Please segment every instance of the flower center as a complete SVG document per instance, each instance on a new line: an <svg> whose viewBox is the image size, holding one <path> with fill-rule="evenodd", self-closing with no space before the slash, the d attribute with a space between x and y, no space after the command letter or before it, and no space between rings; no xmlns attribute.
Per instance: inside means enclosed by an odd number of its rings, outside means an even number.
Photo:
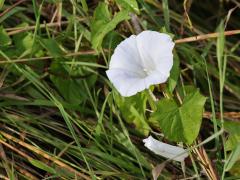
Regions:
<svg viewBox="0 0 240 180"><path fill-rule="evenodd" d="M146 76L150 75L151 74L153 70L150 70L146 68L143 69L143 70Z"/></svg>

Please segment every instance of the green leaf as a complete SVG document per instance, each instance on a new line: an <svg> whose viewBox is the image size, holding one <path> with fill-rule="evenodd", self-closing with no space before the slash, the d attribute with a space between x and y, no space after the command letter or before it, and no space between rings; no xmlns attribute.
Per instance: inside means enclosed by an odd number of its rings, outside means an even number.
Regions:
<svg viewBox="0 0 240 180"><path fill-rule="evenodd" d="M56 174L56 171L55 170L44 163L40 161L33 159L28 160L30 161L30 163L36 167L45 171L52 174Z"/></svg>
<svg viewBox="0 0 240 180"><path fill-rule="evenodd" d="M195 89L186 93L186 95L181 106L176 103L174 99L164 99L158 102L157 111L152 114L149 121L155 126L161 129L166 137L170 140L178 142L184 142L190 145L196 138L198 136L202 120L202 115L204 106L206 99L205 97L201 95L197 89Z"/></svg>
<svg viewBox="0 0 240 180"><path fill-rule="evenodd" d="M169 79L168 80L167 87L169 92L172 93L175 88L177 84L178 79L180 74L180 63L179 58L176 53L174 56L174 61L173 66L171 70Z"/></svg>
<svg viewBox="0 0 240 180"><path fill-rule="evenodd" d="M115 29L115 28L121 21L129 19L128 13L129 12L125 10L118 12L111 20L111 15L108 9L108 6L104 3L99 3L98 7L95 10L93 19L91 23L91 37L92 47L95 49L99 49L105 36L111 31Z"/></svg>
<svg viewBox="0 0 240 180"><path fill-rule="evenodd" d="M126 147L129 152L130 153L135 156L140 160L141 164L145 166L145 167L149 167L149 163L146 159L146 158L139 150L139 149L134 146L131 141L129 137L117 128L114 126L111 127L114 133L114 135L116 138L119 144L121 144Z"/></svg>
<svg viewBox="0 0 240 180"><path fill-rule="evenodd" d="M217 43L217 62L218 60L219 71L220 69L222 70L223 63L224 49L225 42L224 29L224 24L222 20L219 26L219 33L220 35L218 36Z"/></svg>
<svg viewBox="0 0 240 180"><path fill-rule="evenodd" d="M225 171L229 171L233 166L240 158L240 142L236 147L231 153L228 158L225 164L225 168L224 166Z"/></svg>
<svg viewBox="0 0 240 180"><path fill-rule="evenodd" d="M39 43L34 42L34 35L30 30L29 32L25 32L19 33L13 36L13 41L15 46L14 53L17 56L25 56L30 55L36 57L40 57L44 56L44 50ZM45 66L46 61L28 61L29 64L38 67L38 70L41 71ZM23 24L18 25L18 27L26 28L30 26L26 23L21 23Z"/></svg>
<svg viewBox="0 0 240 180"><path fill-rule="evenodd" d="M51 71L52 75L50 77L51 80L57 88L60 93L67 102L74 104L79 104L83 102L88 96L86 91L84 87L84 80L86 80L89 87L95 86L94 85L97 79L96 75L92 73L91 74L83 68L79 66L71 68L69 66L60 64L60 62L58 61L54 61L51 65Z"/></svg>
<svg viewBox="0 0 240 180"><path fill-rule="evenodd" d="M120 5L124 9L138 13L140 12L138 6L138 4L136 0L116 0L116 3Z"/></svg>
<svg viewBox="0 0 240 180"><path fill-rule="evenodd" d="M4 4L5 0L0 0L0 10L1 10Z"/></svg>
<svg viewBox="0 0 240 180"><path fill-rule="evenodd" d="M0 46L4 46L12 44L11 43L11 39L8 35L4 28L1 26L0 27Z"/></svg>
<svg viewBox="0 0 240 180"><path fill-rule="evenodd" d="M24 53L25 55L33 53L35 57L36 56L39 54L42 55L44 54L41 54L42 49L39 43L34 43L34 37L33 33L29 31L30 32L24 32L17 34L13 36L14 43L16 47L16 53L20 55L20 56ZM26 23L23 23L19 25L16 27L26 28L30 26Z"/></svg>
<svg viewBox="0 0 240 180"><path fill-rule="evenodd" d="M229 136L226 142L226 150L229 151L234 149L240 142L240 122L226 121L224 123L224 128L229 134Z"/></svg>
<svg viewBox="0 0 240 180"><path fill-rule="evenodd" d="M50 54L51 55L54 57L59 57L63 54L62 51L59 46L57 42L55 41L57 40L51 39L39 39L39 40L41 44Z"/></svg>
<svg viewBox="0 0 240 180"><path fill-rule="evenodd" d="M19 51L20 52L24 52L26 50L31 50L33 47L34 40L33 39L33 34L31 33L20 33L22 34L18 34L14 36L14 42L17 47Z"/></svg>
<svg viewBox="0 0 240 180"><path fill-rule="evenodd" d="M46 99L36 88L32 87L30 87L30 86L26 88L26 92L32 97L35 99L39 99L43 100Z"/></svg>
<svg viewBox="0 0 240 180"><path fill-rule="evenodd" d="M119 93L114 92L114 99L116 103L120 110L121 114L126 122L129 123L134 124L137 131L141 133L141 134L148 135L150 128L147 122L146 121L145 113L147 98L146 94L144 92L140 93L137 94L137 95L129 97L123 97L118 94Z"/></svg>
<svg viewBox="0 0 240 180"><path fill-rule="evenodd" d="M240 177L240 160L238 160L238 162L237 160L229 171L230 174L236 176L235 180L236 179L239 179Z"/></svg>
<svg viewBox="0 0 240 180"><path fill-rule="evenodd" d="M164 16L165 26L168 32L170 31L170 18L169 13L170 15L168 5L168 0L162 0L163 12Z"/></svg>
<svg viewBox="0 0 240 180"><path fill-rule="evenodd" d="M51 76L51 79L54 84L57 88L66 101L67 101L74 104L80 104L87 95L87 94L80 90L79 91L79 87L83 87L81 81L73 79L74 78L61 78L57 76Z"/></svg>
<svg viewBox="0 0 240 180"><path fill-rule="evenodd" d="M88 11L88 7L86 1L87 0L81 0L81 2L84 12L87 12Z"/></svg>
<svg viewBox="0 0 240 180"><path fill-rule="evenodd" d="M115 49L120 42L124 40L123 39L121 35L115 31L113 31L109 33L105 36L105 39L102 44L102 47L108 49Z"/></svg>
<svg viewBox="0 0 240 180"><path fill-rule="evenodd" d="M83 38L84 36L90 43L91 41L91 34L89 30L82 25L80 23L78 26L79 31L83 34Z"/></svg>
<svg viewBox="0 0 240 180"><path fill-rule="evenodd" d="M109 10L108 9L108 5L106 3L100 2L94 12L94 20L102 20L106 22L110 21L111 19L111 15Z"/></svg>

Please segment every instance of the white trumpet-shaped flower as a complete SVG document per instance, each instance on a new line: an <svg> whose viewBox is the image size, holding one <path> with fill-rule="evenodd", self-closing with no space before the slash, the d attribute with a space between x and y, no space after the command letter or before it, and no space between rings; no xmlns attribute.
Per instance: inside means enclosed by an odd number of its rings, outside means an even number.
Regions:
<svg viewBox="0 0 240 180"><path fill-rule="evenodd" d="M133 35L123 41L118 45L113 54L110 61L109 70L106 71L108 77L113 84L115 88L119 91L122 96L130 96L134 95L138 92L142 91L149 88L152 85L163 83L168 79L173 63L173 56L172 52L174 45L174 43L169 35L163 33L159 33L154 31L144 31L137 35Z"/></svg>
<svg viewBox="0 0 240 180"><path fill-rule="evenodd" d="M155 139L151 136L149 136L149 137L143 140L145 146L156 154L157 154L166 158L173 159L173 160L182 162L188 156L188 152L184 149L179 147L164 143L161 142Z"/></svg>

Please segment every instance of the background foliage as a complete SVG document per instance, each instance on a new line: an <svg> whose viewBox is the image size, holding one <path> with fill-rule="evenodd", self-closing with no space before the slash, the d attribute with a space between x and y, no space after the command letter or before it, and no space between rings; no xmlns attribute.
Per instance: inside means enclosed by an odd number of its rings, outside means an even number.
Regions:
<svg viewBox="0 0 240 180"><path fill-rule="evenodd" d="M172 144L182 141L187 149L198 145L203 155L192 150L192 156L185 161L185 168L174 162L163 164L159 179L208 178L201 161L202 156L208 159L216 177L224 179L239 179L240 175L240 121L240 94L239 35L224 37L223 32L228 30L239 29L240 3L235 0L221 0L203 1L189 0L182 1L170 0L107 0L103 1L71 0L27 0L0 0L0 179L53 179L57 178L68 179L146 179L152 177L151 169L167 160L147 150L143 145L142 139L150 134ZM155 88L154 93L160 101L155 108L145 91L129 98L123 98L112 87L105 74L113 49L125 38L146 29L169 33L176 39L215 32L220 32L217 39L207 38L201 41L176 44L174 52L174 65L168 82ZM151 108L156 109L156 113L151 113ZM165 137L159 136L163 132Z"/></svg>

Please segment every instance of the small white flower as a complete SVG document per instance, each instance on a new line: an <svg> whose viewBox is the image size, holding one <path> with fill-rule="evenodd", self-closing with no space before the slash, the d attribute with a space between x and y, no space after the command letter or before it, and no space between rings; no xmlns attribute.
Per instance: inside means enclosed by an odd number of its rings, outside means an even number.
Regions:
<svg viewBox="0 0 240 180"><path fill-rule="evenodd" d="M143 140L145 146L156 154L157 154L166 158L173 159L173 160L182 162L188 156L188 152L184 149L179 147L164 143L161 142L155 139L151 136L149 136L149 137Z"/></svg>
<svg viewBox="0 0 240 180"><path fill-rule="evenodd" d="M134 95L138 92L142 91L149 88L152 85L163 83L168 79L173 63L173 57L172 50L174 46L174 43L169 35L163 33L159 33L154 31L144 31L137 35L133 35L123 41L118 45L113 54L110 61L109 70L106 71L108 77L115 87L120 93L123 96L130 96Z"/></svg>

